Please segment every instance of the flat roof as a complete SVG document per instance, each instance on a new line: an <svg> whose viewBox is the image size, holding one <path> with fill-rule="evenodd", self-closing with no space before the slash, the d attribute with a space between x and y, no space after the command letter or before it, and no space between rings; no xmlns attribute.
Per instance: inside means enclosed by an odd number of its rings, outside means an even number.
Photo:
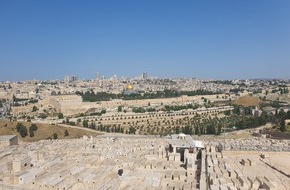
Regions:
<svg viewBox="0 0 290 190"><path fill-rule="evenodd" d="M170 143L172 146L183 147L194 147L195 145L191 136L190 135L178 134L172 134L170 139L167 140L169 144ZM181 138L178 137L183 137Z"/></svg>
<svg viewBox="0 0 290 190"><path fill-rule="evenodd" d="M18 137L15 135L2 135L4 136L0 136L0 141L7 141L15 137Z"/></svg>
<svg viewBox="0 0 290 190"><path fill-rule="evenodd" d="M195 147L200 148L204 148L204 145L202 141L201 141L196 140L192 142L195 144Z"/></svg>

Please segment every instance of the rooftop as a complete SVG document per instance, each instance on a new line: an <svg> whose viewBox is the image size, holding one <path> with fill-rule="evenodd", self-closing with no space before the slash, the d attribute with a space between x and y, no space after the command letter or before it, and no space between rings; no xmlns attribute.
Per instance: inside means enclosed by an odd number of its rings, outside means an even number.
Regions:
<svg viewBox="0 0 290 190"><path fill-rule="evenodd" d="M7 141L17 136L15 135L2 135L4 136L0 136L0 141Z"/></svg>
<svg viewBox="0 0 290 190"><path fill-rule="evenodd" d="M169 139L167 140L169 144L173 145L171 146L184 147L195 147L195 145L191 136L190 135L186 135L186 134L181 133L179 134L173 134L171 135L171 139Z"/></svg>

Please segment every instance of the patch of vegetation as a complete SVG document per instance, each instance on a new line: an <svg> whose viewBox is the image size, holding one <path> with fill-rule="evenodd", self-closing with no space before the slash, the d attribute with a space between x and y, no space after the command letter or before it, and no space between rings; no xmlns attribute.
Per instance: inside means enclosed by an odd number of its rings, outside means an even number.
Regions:
<svg viewBox="0 0 290 190"><path fill-rule="evenodd" d="M58 134L56 133L53 134L53 139L58 139Z"/></svg>
<svg viewBox="0 0 290 190"><path fill-rule="evenodd" d="M36 112L38 109L35 105L34 107L33 105L32 112Z"/></svg>
<svg viewBox="0 0 290 190"><path fill-rule="evenodd" d="M34 132L37 131L38 127L37 128L36 124L32 124L29 128L29 136L32 137L34 136Z"/></svg>
<svg viewBox="0 0 290 190"><path fill-rule="evenodd" d="M65 137L70 135L69 134L69 133L67 129L66 128L64 135Z"/></svg>
<svg viewBox="0 0 290 190"><path fill-rule="evenodd" d="M39 118L44 119L48 116L44 113L42 113L38 115Z"/></svg>
<svg viewBox="0 0 290 190"><path fill-rule="evenodd" d="M166 111L178 111L188 109L195 109L199 108L199 105L195 104L189 104L185 105L176 105L172 106L166 105L165 108Z"/></svg>
<svg viewBox="0 0 290 190"><path fill-rule="evenodd" d="M3 104L5 101L0 99L0 108L4 107L3 106Z"/></svg>
<svg viewBox="0 0 290 190"><path fill-rule="evenodd" d="M100 134L96 131L97 132L88 131L81 129L68 128L58 125L52 125L40 123L34 124L26 122L18 122L6 120L0 120L0 130L2 135L12 135L10 134L16 135L20 138L24 138L21 140L29 142L42 140L49 139L53 139L53 135L55 132L58 136L58 140L60 138L80 138L84 135L90 136L91 135L96 135ZM66 133L66 129L69 135L65 137ZM32 130L33 131L33 135L31 135Z"/></svg>
<svg viewBox="0 0 290 190"><path fill-rule="evenodd" d="M63 113L58 113L58 119L63 119L64 117Z"/></svg>
<svg viewBox="0 0 290 190"><path fill-rule="evenodd" d="M131 94L116 94L103 92L99 92L95 93L92 89L86 92L80 92L78 91L75 93L83 97L83 101L88 102L107 101L113 99L133 100L144 99L149 99L168 98L179 97L183 95L191 96L200 95L206 95L219 94L222 92L215 92L203 90L189 91L182 91L170 90L166 89L163 91L140 93L139 92Z"/></svg>
<svg viewBox="0 0 290 190"><path fill-rule="evenodd" d="M37 103L39 101L36 99L33 99L29 100L29 103Z"/></svg>
<svg viewBox="0 0 290 190"><path fill-rule="evenodd" d="M18 123L16 126L17 132L19 132L22 138L26 137L28 134L27 128L21 123Z"/></svg>

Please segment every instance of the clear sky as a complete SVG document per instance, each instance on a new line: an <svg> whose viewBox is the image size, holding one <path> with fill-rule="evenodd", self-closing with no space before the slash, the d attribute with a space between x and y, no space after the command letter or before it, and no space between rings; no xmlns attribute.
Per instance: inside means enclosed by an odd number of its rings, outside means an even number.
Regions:
<svg viewBox="0 0 290 190"><path fill-rule="evenodd" d="M63 75L76 75L80 78L92 79L97 71L102 75L109 77L113 75L133 77L147 71L149 76L170 77L189 77L227 79L248 78L290 78L290 0L211 0L77 0L0 0L0 81L9 81L35 79L63 79Z"/></svg>

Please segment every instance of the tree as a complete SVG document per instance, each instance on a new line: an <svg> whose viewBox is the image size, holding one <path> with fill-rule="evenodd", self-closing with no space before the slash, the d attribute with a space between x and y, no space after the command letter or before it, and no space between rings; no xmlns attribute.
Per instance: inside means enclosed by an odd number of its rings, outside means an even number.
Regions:
<svg viewBox="0 0 290 190"><path fill-rule="evenodd" d="M36 112L38 109L35 105L34 107L33 105L32 112Z"/></svg>
<svg viewBox="0 0 290 190"><path fill-rule="evenodd" d="M37 131L38 128L36 124L33 124L30 126L31 130L36 131Z"/></svg>
<svg viewBox="0 0 290 190"><path fill-rule="evenodd" d="M180 133L180 127L178 125L175 129L175 133L178 134Z"/></svg>
<svg viewBox="0 0 290 190"><path fill-rule="evenodd" d="M220 135L221 133L222 126L220 125L218 125L217 135Z"/></svg>
<svg viewBox="0 0 290 190"><path fill-rule="evenodd" d="M71 121L67 124L74 126L76 125L76 123L72 121Z"/></svg>
<svg viewBox="0 0 290 190"><path fill-rule="evenodd" d="M58 113L58 119L63 119L64 117L63 113Z"/></svg>
<svg viewBox="0 0 290 190"><path fill-rule="evenodd" d="M134 126L133 128L132 125L129 129L129 134L135 134L136 130Z"/></svg>
<svg viewBox="0 0 290 190"><path fill-rule="evenodd" d="M27 122L31 122L31 120L30 116L27 116Z"/></svg>
<svg viewBox="0 0 290 190"><path fill-rule="evenodd" d="M32 124L29 128L29 136L32 137L34 136L34 132L39 128L35 125L37 124Z"/></svg>
<svg viewBox="0 0 290 190"><path fill-rule="evenodd" d="M96 129L96 125L94 121L91 122L89 127L92 129Z"/></svg>
<svg viewBox="0 0 290 190"><path fill-rule="evenodd" d="M279 108L280 106L280 104L278 100L273 100L275 101L271 102L271 106L274 108Z"/></svg>
<svg viewBox="0 0 290 190"><path fill-rule="evenodd" d="M281 132L285 132L286 130L286 126L285 121L282 117L282 120L280 124L280 130Z"/></svg>
<svg viewBox="0 0 290 190"><path fill-rule="evenodd" d="M122 106L118 106L118 112L122 112Z"/></svg>
<svg viewBox="0 0 290 190"><path fill-rule="evenodd" d="M145 113L145 109L141 107L134 107L132 110L132 112L137 113Z"/></svg>
<svg viewBox="0 0 290 190"><path fill-rule="evenodd" d="M34 136L34 131L30 130L29 131L29 136L32 137Z"/></svg>
<svg viewBox="0 0 290 190"><path fill-rule="evenodd" d="M69 136L69 133L67 129L66 128L64 136Z"/></svg>
<svg viewBox="0 0 290 190"><path fill-rule="evenodd" d="M224 114L228 116L231 115L231 110L228 110L224 111Z"/></svg>
<svg viewBox="0 0 290 190"><path fill-rule="evenodd" d="M88 128L88 121L87 120L83 120L83 127Z"/></svg>
<svg viewBox="0 0 290 190"><path fill-rule="evenodd" d="M287 110L286 119L290 119L290 109L288 112Z"/></svg>
<svg viewBox="0 0 290 190"><path fill-rule="evenodd" d="M281 118L285 118L287 114L284 110L285 109L281 109L278 114L279 117Z"/></svg>
<svg viewBox="0 0 290 190"><path fill-rule="evenodd" d="M198 126L195 126L195 135L199 135L200 137L200 131Z"/></svg>
<svg viewBox="0 0 290 190"><path fill-rule="evenodd" d="M239 106L234 105L233 113L237 115L240 115L240 110Z"/></svg>
<svg viewBox="0 0 290 190"><path fill-rule="evenodd" d="M26 137L28 134L27 128L21 123L18 123L16 127L18 132L19 132L22 138Z"/></svg>
<svg viewBox="0 0 290 190"><path fill-rule="evenodd" d="M53 139L58 139L58 137L57 133L54 133L53 135Z"/></svg>
<svg viewBox="0 0 290 190"><path fill-rule="evenodd" d="M44 119L48 116L44 113L41 113L38 117L42 119Z"/></svg>
<svg viewBox="0 0 290 190"><path fill-rule="evenodd" d="M206 128L206 133L209 134L215 134L216 132L215 127L212 125L208 125Z"/></svg>

